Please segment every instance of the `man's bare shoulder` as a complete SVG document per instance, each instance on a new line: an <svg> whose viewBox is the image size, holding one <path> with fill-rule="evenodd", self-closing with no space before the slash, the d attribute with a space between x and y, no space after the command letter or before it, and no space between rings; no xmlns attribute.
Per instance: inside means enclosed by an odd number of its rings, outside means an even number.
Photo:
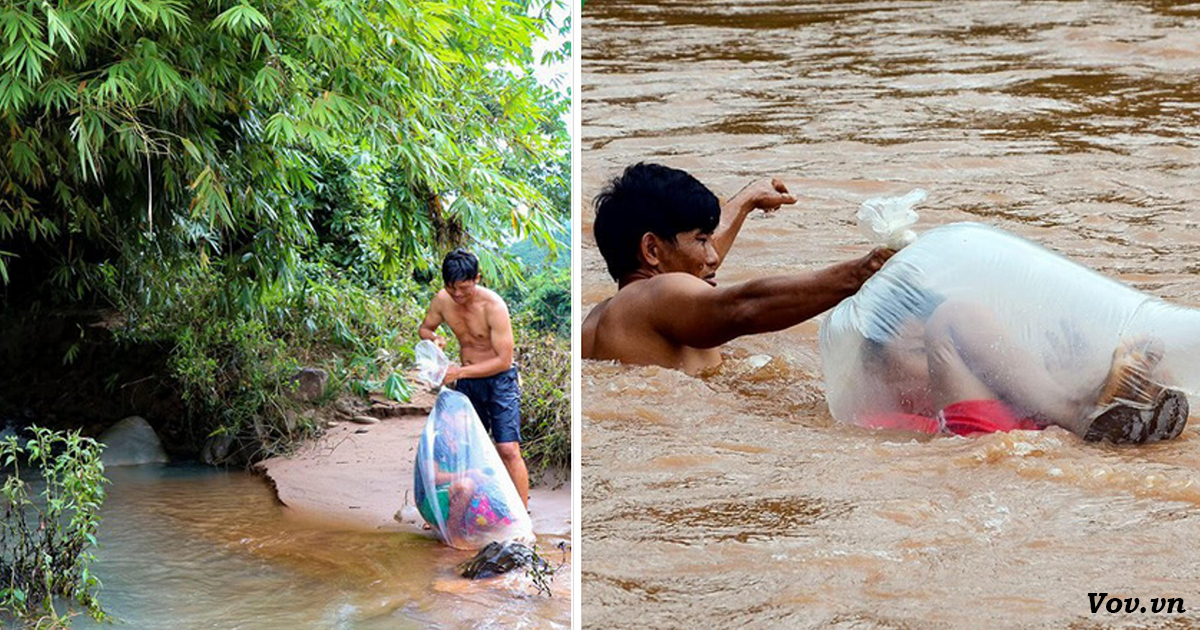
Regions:
<svg viewBox="0 0 1200 630"><path fill-rule="evenodd" d="M593 326L603 317L603 314L612 299L611 297L605 299L593 307L589 312L585 318L583 324L584 327Z"/></svg>
<svg viewBox="0 0 1200 630"><path fill-rule="evenodd" d="M657 308L668 305L676 298L713 288L706 281L688 273L666 273L632 283L622 288L611 299L610 308L622 309L627 308Z"/></svg>
<svg viewBox="0 0 1200 630"><path fill-rule="evenodd" d="M686 290L693 290L697 288L711 288L711 285L705 280L689 273L674 272L661 274L649 279L648 282L652 282L657 289L670 288L678 288Z"/></svg>
<svg viewBox="0 0 1200 630"><path fill-rule="evenodd" d="M678 307L678 300L699 291L711 290L711 286L702 279L686 273L668 273L633 282L619 289L617 293L594 306L584 320L581 331L583 358L620 358L622 353L615 350L616 346L623 345L630 340L660 338L656 330L658 318Z"/></svg>
<svg viewBox="0 0 1200 630"><path fill-rule="evenodd" d="M431 301L431 310L436 309L440 310L447 303L453 301L446 289L442 288L436 293Z"/></svg>
<svg viewBox="0 0 1200 630"><path fill-rule="evenodd" d="M477 293L479 297L483 298L484 303L491 307L498 307L506 311L507 311L507 305L503 298L496 292L486 287L477 287Z"/></svg>
<svg viewBox="0 0 1200 630"><path fill-rule="evenodd" d="M607 298L592 308L585 318L581 326L581 353L583 358L588 359L595 358L595 352L596 332L603 317L606 309L609 303L612 298Z"/></svg>

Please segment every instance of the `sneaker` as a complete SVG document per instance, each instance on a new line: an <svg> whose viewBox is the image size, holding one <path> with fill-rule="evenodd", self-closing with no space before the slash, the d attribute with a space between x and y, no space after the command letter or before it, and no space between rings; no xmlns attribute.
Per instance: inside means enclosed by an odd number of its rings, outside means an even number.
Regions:
<svg viewBox="0 0 1200 630"><path fill-rule="evenodd" d="M1185 395L1178 390L1161 388L1152 405L1147 408L1120 402L1110 404L1097 414L1091 423L1084 437L1086 441L1109 441L1116 444L1141 444L1173 439L1183 431L1188 420L1189 404Z"/></svg>

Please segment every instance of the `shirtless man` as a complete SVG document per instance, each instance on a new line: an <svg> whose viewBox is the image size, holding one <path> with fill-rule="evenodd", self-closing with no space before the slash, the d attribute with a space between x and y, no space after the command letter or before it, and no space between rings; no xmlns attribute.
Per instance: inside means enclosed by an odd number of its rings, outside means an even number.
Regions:
<svg viewBox="0 0 1200 630"><path fill-rule="evenodd" d="M444 347L446 341L437 335L437 329L443 323L447 324L459 342L461 350L461 365L450 365L442 384L456 383L454 388L469 398L484 426L495 441L497 450L523 502L527 507L529 485L527 468L520 451L520 420L517 369L513 366L514 339L507 306L501 297L489 289L477 285L480 278L477 258L466 250L458 249L446 255L442 269L444 288L433 298L419 332L419 337Z"/></svg>
<svg viewBox="0 0 1200 630"><path fill-rule="evenodd" d="M634 364L654 364L694 374L721 361L718 347L736 337L785 329L820 314L852 295L894 252L879 247L863 257L814 271L767 277L718 288L715 274L729 251L747 216L757 208L769 212L797 201L780 180L761 180L750 184L722 206L712 192L686 172L659 165L641 163L630 167L597 197L594 234L611 276L619 283L617 294L597 305L585 319L582 330L582 358L605 359Z"/></svg>

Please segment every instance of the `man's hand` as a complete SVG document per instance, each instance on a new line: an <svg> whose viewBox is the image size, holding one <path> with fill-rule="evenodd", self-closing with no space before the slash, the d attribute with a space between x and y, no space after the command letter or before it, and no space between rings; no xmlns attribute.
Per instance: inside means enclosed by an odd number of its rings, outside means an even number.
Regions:
<svg viewBox="0 0 1200 630"><path fill-rule="evenodd" d="M882 247L877 247L856 262L856 270L860 285L880 270L886 261L890 259L897 251Z"/></svg>
<svg viewBox="0 0 1200 630"><path fill-rule="evenodd" d="M447 386L459 379L462 372L462 367L458 365L452 364L448 367L441 385Z"/></svg>
<svg viewBox="0 0 1200 630"><path fill-rule="evenodd" d="M733 198L738 201L740 211L747 214L755 209L761 209L767 212L772 212L783 206L797 203L796 197L789 192L785 184L779 179L768 179L764 178L750 183Z"/></svg>
<svg viewBox="0 0 1200 630"><path fill-rule="evenodd" d="M431 341L440 349L444 350L447 343L446 338L439 335L435 335Z"/></svg>
<svg viewBox="0 0 1200 630"><path fill-rule="evenodd" d="M717 251L720 261L724 261L747 216L755 209L761 209L765 212L773 212L783 205L796 203L796 197L790 193L781 180L764 178L750 183L722 206L720 224L713 237L713 244Z"/></svg>

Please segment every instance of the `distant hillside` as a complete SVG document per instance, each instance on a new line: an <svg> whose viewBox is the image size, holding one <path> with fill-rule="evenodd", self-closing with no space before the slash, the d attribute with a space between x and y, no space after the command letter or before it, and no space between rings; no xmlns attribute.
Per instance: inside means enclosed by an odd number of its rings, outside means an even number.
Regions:
<svg viewBox="0 0 1200 630"><path fill-rule="evenodd" d="M540 247L527 238L508 246L507 251L520 259L528 275L535 275L543 268L547 266L558 268L569 268L571 256L571 226L568 224L551 231L552 236L559 245L557 255L554 260L550 261L550 251L546 248Z"/></svg>

